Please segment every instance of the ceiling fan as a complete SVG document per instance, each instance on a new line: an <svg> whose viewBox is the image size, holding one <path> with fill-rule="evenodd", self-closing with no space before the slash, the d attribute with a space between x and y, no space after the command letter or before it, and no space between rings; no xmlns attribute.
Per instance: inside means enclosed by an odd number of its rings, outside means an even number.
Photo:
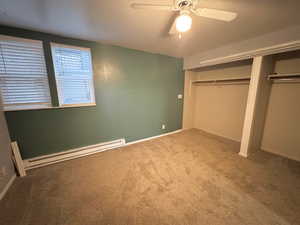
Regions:
<svg viewBox="0 0 300 225"><path fill-rule="evenodd" d="M141 9L158 10L175 11L179 11L179 15L172 24L168 34L182 33L187 31L191 28L192 24L192 19L190 15L192 14L203 17L229 22L233 20L237 17L237 13L220 10L206 8L202 8L198 6L198 0L174 0L173 4L165 1L160 1L162 2L157 1L151 2L152 1L130 0L130 6L134 9Z"/></svg>

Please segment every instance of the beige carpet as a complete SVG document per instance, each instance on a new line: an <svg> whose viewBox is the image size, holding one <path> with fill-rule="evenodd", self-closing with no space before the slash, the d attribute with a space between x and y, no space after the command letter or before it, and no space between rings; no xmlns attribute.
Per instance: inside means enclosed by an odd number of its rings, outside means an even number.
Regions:
<svg viewBox="0 0 300 225"><path fill-rule="evenodd" d="M263 152L259 152L249 159L245 159L237 155L238 148L237 144L212 137L197 130L191 130L145 142L50 166L30 171L28 177L21 179L17 179L5 197L0 203L0 225L139 225L238 225L300 225L300 163L289 160Z"/></svg>

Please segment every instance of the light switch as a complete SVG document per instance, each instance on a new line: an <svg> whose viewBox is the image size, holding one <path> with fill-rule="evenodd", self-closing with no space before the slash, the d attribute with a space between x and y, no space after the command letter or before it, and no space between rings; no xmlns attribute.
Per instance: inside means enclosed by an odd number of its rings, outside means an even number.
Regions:
<svg viewBox="0 0 300 225"><path fill-rule="evenodd" d="M183 98L182 94L178 94L178 99L182 99Z"/></svg>

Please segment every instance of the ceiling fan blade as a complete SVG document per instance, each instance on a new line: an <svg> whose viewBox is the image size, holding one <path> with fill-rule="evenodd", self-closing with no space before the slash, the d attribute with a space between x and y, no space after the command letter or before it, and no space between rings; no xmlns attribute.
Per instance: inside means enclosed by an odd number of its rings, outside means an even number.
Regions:
<svg viewBox="0 0 300 225"><path fill-rule="evenodd" d="M141 1L130 1L130 6L134 9L140 9L157 10L164 10L171 11L173 10L173 6L172 5L165 2L159 3L148 3Z"/></svg>
<svg viewBox="0 0 300 225"><path fill-rule="evenodd" d="M229 22L233 20L237 17L237 13L220 10L204 8L199 8L195 10L192 11L198 16L200 16L223 21Z"/></svg>

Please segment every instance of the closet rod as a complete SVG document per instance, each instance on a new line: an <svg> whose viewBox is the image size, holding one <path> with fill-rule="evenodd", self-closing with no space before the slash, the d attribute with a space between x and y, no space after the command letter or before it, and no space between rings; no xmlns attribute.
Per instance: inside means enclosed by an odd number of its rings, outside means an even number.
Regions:
<svg viewBox="0 0 300 225"><path fill-rule="evenodd" d="M202 80L196 80L191 83L196 84L220 84L218 83L227 84L231 84L244 83L250 81L250 77L238 77L240 78L236 77L238 78L234 78L218 79Z"/></svg>
<svg viewBox="0 0 300 225"><path fill-rule="evenodd" d="M272 74L268 76L268 79L272 81L299 81L300 75L300 73L292 73L288 74Z"/></svg>

